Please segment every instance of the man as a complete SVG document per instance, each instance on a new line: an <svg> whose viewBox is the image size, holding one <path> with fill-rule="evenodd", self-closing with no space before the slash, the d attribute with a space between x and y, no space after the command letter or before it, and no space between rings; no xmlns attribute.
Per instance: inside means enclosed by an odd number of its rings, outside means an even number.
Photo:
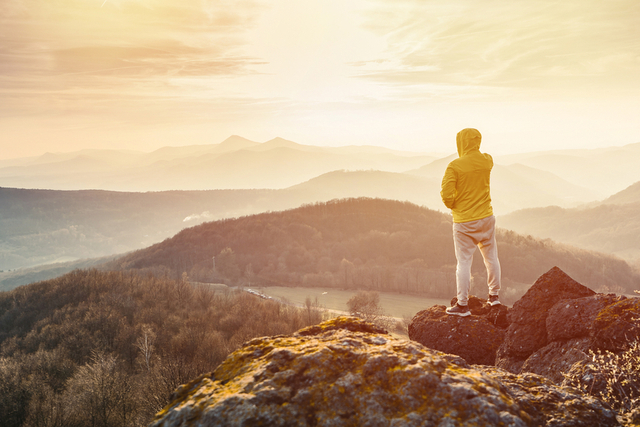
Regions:
<svg viewBox="0 0 640 427"><path fill-rule="evenodd" d="M481 135L479 130L468 128L459 132L456 139L459 158L450 162L444 174L441 189L441 196L444 203L451 210L453 217L453 233L455 252L457 260L456 278L457 290L457 304L447 309L447 314L461 316L469 316L468 297L470 285L472 259L476 248L479 247L486 267L489 291L488 301L492 305L500 304L498 296L500 288L501 273L495 236L495 219L492 208L490 193L490 175L493 165L492 156L480 152Z"/></svg>

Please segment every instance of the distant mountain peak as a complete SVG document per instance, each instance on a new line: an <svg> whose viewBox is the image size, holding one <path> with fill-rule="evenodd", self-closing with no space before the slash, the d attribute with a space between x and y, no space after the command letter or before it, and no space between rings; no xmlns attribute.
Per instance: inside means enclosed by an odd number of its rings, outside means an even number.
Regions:
<svg viewBox="0 0 640 427"><path fill-rule="evenodd" d="M220 148L221 147L232 149L241 149L255 146L260 144L258 142L252 141L238 135L232 135L219 144Z"/></svg>
<svg viewBox="0 0 640 427"><path fill-rule="evenodd" d="M297 143L280 137L276 137L262 144L274 147L299 147L302 145Z"/></svg>

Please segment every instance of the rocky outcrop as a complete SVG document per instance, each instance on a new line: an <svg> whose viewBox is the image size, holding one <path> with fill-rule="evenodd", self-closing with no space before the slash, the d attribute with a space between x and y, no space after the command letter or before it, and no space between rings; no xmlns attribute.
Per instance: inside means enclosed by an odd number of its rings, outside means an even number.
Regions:
<svg viewBox="0 0 640 427"><path fill-rule="evenodd" d="M497 356L496 365L509 371L515 373L519 372L528 357L536 351L548 344L546 323L549 310L560 301L569 300L595 295L594 291L578 283L556 266L539 278L529 289L522 298L517 301L510 312L510 318L511 322Z"/></svg>
<svg viewBox="0 0 640 427"><path fill-rule="evenodd" d="M508 308L503 305L491 306L485 301L472 295L469 299L470 316L464 318L447 315L445 311L446 307L441 305L437 305L416 314L408 328L409 338L429 348L458 355L471 364L494 365L497 351L504 339L505 329L508 325L507 314ZM455 299L451 304L455 304Z"/></svg>
<svg viewBox="0 0 640 427"><path fill-rule="evenodd" d="M509 310L503 306L490 306L482 299L471 297L469 303L472 316L462 318L445 315L444 306L435 306L420 312L413 318L409 328L410 338L430 348L461 356L471 364L493 365L515 374L526 372L542 375L557 384L562 384L565 374L577 363L590 360L589 351L606 350L616 352L624 350L632 342L640 338L640 298L629 298L612 294L598 294L575 281L558 268L554 267L538 279L520 300Z"/></svg>
<svg viewBox="0 0 640 427"><path fill-rule="evenodd" d="M603 329L597 325L596 321L601 312L606 313L607 308L626 298L614 295L597 294L592 296L562 301L553 306L548 312L546 321L547 339L548 344L538 349L526 359L521 368L521 372L532 372L543 375L557 383L561 383L564 378L563 373L568 372L575 363L585 361L590 358L589 351L606 349L593 338L602 334ZM621 338L618 342L623 345L630 341Z"/></svg>
<svg viewBox="0 0 640 427"><path fill-rule="evenodd" d="M293 335L254 339L232 354L214 371L178 388L172 397L170 404L157 415L151 426L314 426L456 426L465 425L488 426L617 426L615 414L594 398L581 395L574 389L558 387L537 374L515 375L494 367L472 367L459 357L426 348L415 342L396 339L376 327L353 318L340 317L311 328L303 329Z"/></svg>
<svg viewBox="0 0 640 427"><path fill-rule="evenodd" d="M633 341L639 338L640 299L610 294L597 294L576 282L555 266L554 268L539 278L529 290L514 306L510 313L511 322L504 341L497 354L496 365L513 373L530 372L542 375L559 384L563 382L564 376L576 363L590 360L589 352L607 350L615 352L623 350Z"/></svg>
<svg viewBox="0 0 640 427"><path fill-rule="evenodd" d="M558 384L562 383L564 378L563 373L568 372L575 363L583 361L589 358L590 340L583 338L577 338L564 341L555 341L536 351L523 362L519 373L530 372L542 375Z"/></svg>

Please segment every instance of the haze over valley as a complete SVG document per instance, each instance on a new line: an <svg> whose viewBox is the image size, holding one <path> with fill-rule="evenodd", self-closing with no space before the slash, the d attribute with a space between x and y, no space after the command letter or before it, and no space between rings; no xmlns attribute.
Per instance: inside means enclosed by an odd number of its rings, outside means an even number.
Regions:
<svg viewBox="0 0 640 427"><path fill-rule="evenodd" d="M216 189L280 189L292 187L327 173L340 170L349 172L368 171L392 172L417 177L423 181L405 182L412 188L419 185L428 186L423 192L430 208L439 208L439 199L429 194L439 192L439 185L446 166L455 155L401 151L371 146L326 147L300 144L279 137L260 144L238 136L232 136L217 144L176 147L165 147L149 153L117 150L87 150L63 153L49 153L36 157L0 161L0 182L3 187L67 190L92 189L123 191L209 190ZM525 153L505 156L494 155L496 166L492 179L496 209L501 215L520 208L556 204L567 208L602 199L620 191L639 180L640 148L639 144L590 150L567 150ZM361 191L370 191L379 184L361 178L359 185ZM450 149L453 154L456 147L452 142Z"/></svg>
<svg viewBox="0 0 640 427"><path fill-rule="evenodd" d="M218 144L163 148L150 153L112 150L86 150L68 153L50 153L37 157L0 162L0 202L2 239L0 243L0 271L110 255L145 247L172 236L183 228L204 222L298 207L303 204L346 198L368 197L407 201L432 209L445 211L439 196L441 178L447 163L457 155L406 152L370 146L325 147L306 145L278 138L260 144L236 135ZM592 204L617 205L631 189L615 194L606 192L632 185L640 176L640 143L595 150L572 150L526 153L508 156L496 156L492 180L493 205L497 216L508 215L500 226L538 237L554 239L588 249L618 255L633 263L639 254L637 246L628 236L624 246L610 242L619 238L595 225L589 233L576 232L580 238L566 238L567 229L581 230L544 216L546 211L516 211L557 205L556 212L573 209L570 221L578 222L593 211ZM634 193L626 197L626 203L637 201ZM634 221L635 215L624 215L625 221ZM543 215L539 220L531 220L530 215ZM529 215L527 221L517 221L524 215ZM596 159L599 173L593 173ZM619 210L612 208L613 218Z"/></svg>

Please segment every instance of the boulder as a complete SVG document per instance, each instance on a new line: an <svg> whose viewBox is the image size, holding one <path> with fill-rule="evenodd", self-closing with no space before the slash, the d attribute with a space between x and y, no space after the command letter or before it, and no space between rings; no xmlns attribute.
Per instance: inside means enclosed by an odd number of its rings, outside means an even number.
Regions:
<svg viewBox="0 0 640 427"><path fill-rule="evenodd" d="M504 345L501 345L496 353L496 360L495 365L500 368L512 373L521 373L522 367L526 361L528 357L520 357L512 355L507 353L507 350Z"/></svg>
<svg viewBox="0 0 640 427"><path fill-rule="evenodd" d="M539 278L529 289L522 298L517 301L509 313L511 322L497 356L496 365L512 372L517 373L524 362L531 354L548 344L546 322L549 310L560 301L592 296L595 292L577 282L556 266Z"/></svg>
<svg viewBox="0 0 640 427"><path fill-rule="evenodd" d="M589 338L575 338L564 341L554 341L530 355L523 363L519 372L529 372L538 374L544 376L549 379L558 384L562 383L564 379L563 373L568 372L572 367L576 363L590 360L589 351L591 348L591 342Z"/></svg>
<svg viewBox="0 0 640 427"><path fill-rule="evenodd" d="M593 322L591 335L594 347L600 349L614 352L618 352L626 349L631 342L636 341L640 339L640 298L625 298L603 308L598 314Z"/></svg>
<svg viewBox="0 0 640 427"><path fill-rule="evenodd" d="M171 402L157 414L151 426L241 426L258 425L281 426L455 426L464 425L487 426L618 426L614 414L598 400L580 394L574 389L558 387L542 377L532 374L519 376L494 368L471 367L460 358L429 349L415 342L393 338L379 329L354 318L340 317L311 328L304 329L292 335L253 339L232 354L212 373L206 374L178 388L171 397Z"/></svg>
<svg viewBox="0 0 640 427"><path fill-rule="evenodd" d="M496 357L496 353L504 338L505 330L492 322L499 318L506 322L506 306L496 306L482 305L477 297L471 297L469 305L472 316L462 317L447 315L445 311L446 307L442 305L436 305L415 315L408 327L409 338L429 348L458 355L471 364L477 364L494 365ZM502 324L500 320L496 323Z"/></svg>
<svg viewBox="0 0 640 427"><path fill-rule="evenodd" d="M562 301L554 305L548 312L546 321L547 339L548 342L583 337L588 337L591 335L593 324L601 310L608 306L625 298L611 294L597 294L592 296Z"/></svg>

